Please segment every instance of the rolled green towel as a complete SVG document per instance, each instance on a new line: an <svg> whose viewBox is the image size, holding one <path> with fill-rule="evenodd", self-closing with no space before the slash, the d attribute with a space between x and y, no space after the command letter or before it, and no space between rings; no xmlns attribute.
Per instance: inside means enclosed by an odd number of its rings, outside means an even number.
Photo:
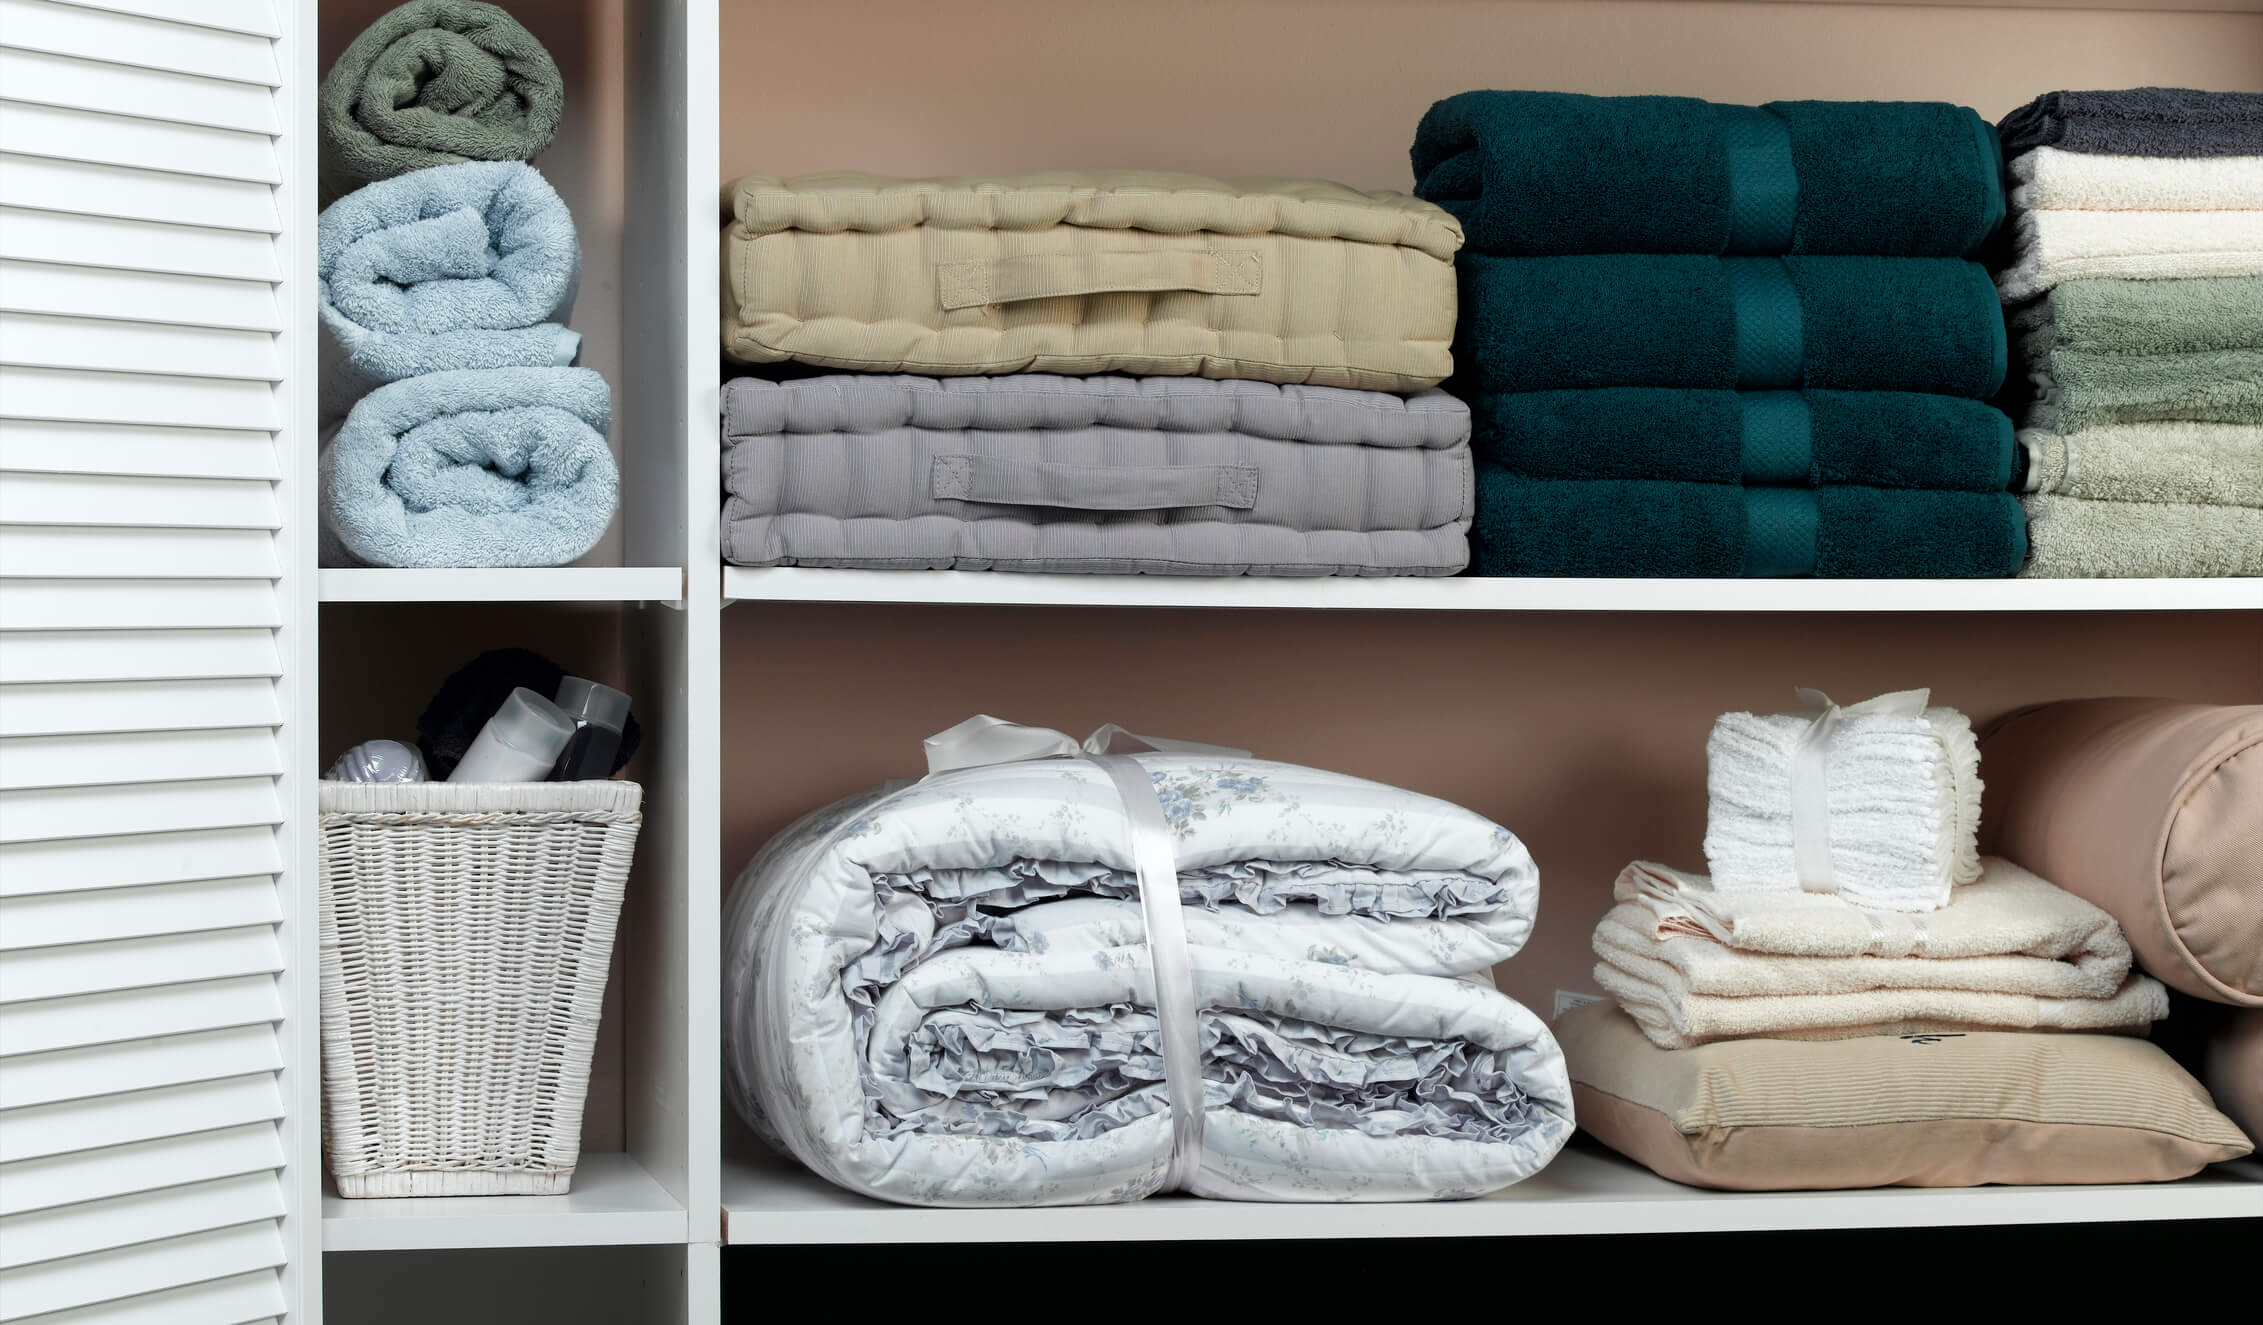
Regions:
<svg viewBox="0 0 2263 1325"><path fill-rule="evenodd" d="M476 0L410 0L377 19L351 43L325 76L318 99L324 203L362 183L463 160L530 161L552 143L564 110L564 81L546 49L505 10Z"/></svg>
<svg viewBox="0 0 2263 1325"><path fill-rule="evenodd" d="M1462 387L1479 392L1627 386L1917 391L1986 399L2002 384L2006 357L2004 321L1995 288L1983 266L1959 260L1846 257L1728 258L1638 255L1502 258L1463 255L1459 263L1461 299L1455 358Z"/></svg>
<svg viewBox="0 0 2263 1325"><path fill-rule="evenodd" d="M1588 253L1841 254L1956 257L1978 251L2003 219L2005 205L1996 133L1975 111L1946 103L1790 101L1749 108L1667 96L1599 97L1560 92L1472 91L1435 103L1418 126L1412 153L1416 192L1462 220L1470 250L1518 257Z"/></svg>
<svg viewBox="0 0 2263 1325"><path fill-rule="evenodd" d="M2088 279L2065 282L2010 315L2011 330L2025 356L2035 360L2055 350L2152 355L2263 347L2263 276L2148 280Z"/></svg>
<svg viewBox="0 0 2263 1325"><path fill-rule="evenodd" d="M2027 423L2062 433L2112 424L2176 421L2263 425L2263 348L2177 354L2143 355L2054 350L2029 367L2038 389Z"/></svg>
<svg viewBox="0 0 2263 1325"><path fill-rule="evenodd" d="M2040 495L2024 499L2032 532L2033 554L2020 575L2032 578L2117 578L2263 576L2263 507L2087 500L2070 496ZM2263 601L2263 585L2258 586L2259 601Z"/></svg>
<svg viewBox="0 0 2263 1325"><path fill-rule="evenodd" d="M1901 392L1779 391L1757 392L1658 388L1607 388L1479 395L1472 400L1473 442L1479 456L1521 475L1552 478L1657 479L1733 484L1851 485L2002 492L2010 486L2017 451L2009 418L1983 401Z"/></svg>
<svg viewBox="0 0 2263 1325"><path fill-rule="evenodd" d="M1950 578L2001 577L2018 572L2026 553L2025 522L2018 499L2008 493L1893 491L1862 487L1788 488L1630 480L1559 480L1523 478L1489 465L1478 472L1478 507L1473 536L1473 573L1484 576Z"/></svg>

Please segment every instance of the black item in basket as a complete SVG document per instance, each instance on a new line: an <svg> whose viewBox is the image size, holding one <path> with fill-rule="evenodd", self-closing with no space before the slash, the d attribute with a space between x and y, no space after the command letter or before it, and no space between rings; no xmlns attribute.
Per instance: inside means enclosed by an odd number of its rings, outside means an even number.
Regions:
<svg viewBox="0 0 2263 1325"><path fill-rule="evenodd" d="M553 696L568 673L562 666L539 654L523 648L507 648L485 652L447 677L416 722L418 741L431 780L446 781L486 722L515 688L523 686L545 697ZM627 718L609 771L618 773L634 755L641 741L641 728L633 712Z"/></svg>

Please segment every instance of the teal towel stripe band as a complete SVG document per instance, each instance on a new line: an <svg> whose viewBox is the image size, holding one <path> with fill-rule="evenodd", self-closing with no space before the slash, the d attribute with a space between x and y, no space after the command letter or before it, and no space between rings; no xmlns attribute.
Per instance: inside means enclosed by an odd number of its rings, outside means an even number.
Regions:
<svg viewBox="0 0 2263 1325"><path fill-rule="evenodd" d="M1788 271L1780 258L1721 258L1721 264L1731 298L1734 320L1737 388L1741 390L1795 389L1803 385L1804 338L1800 300Z"/></svg>
<svg viewBox="0 0 2263 1325"><path fill-rule="evenodd" d="M1769 255L1787 253L1795 239L1799 186L1786 124L1768 109L1744 106L1715 105L1726 149L1730 211L1727 253L1733 255Z"/></svg>
<svg viewBox="0 0 2263 1325"><path fill-rule="evenodd" d="M1812 480L1812 415L1804 394L1788 391L1741 393L1743 481L1749 484L1809 484Z"/></svg>
<svg viewBox="0 0 2263 1325"><path fill-rule="evenodd" d="M1816 494L1811 488L1746 488L1746 538L1742 572L1743 577L1792 577L1813 575L1816 569L1819 516Z"/></svg>

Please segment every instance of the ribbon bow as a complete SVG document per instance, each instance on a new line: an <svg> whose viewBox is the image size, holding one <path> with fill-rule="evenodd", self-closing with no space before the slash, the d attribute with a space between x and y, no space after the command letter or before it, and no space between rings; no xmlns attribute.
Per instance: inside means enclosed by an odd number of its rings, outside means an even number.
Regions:
<svg viewBox="0 0 2263 1325"><path fill-rule="evenodd" d="M1114 723L1102 725L1081 743L1058 730L1020 724L980 714L922 741L930 775L965 768L1049 758L1154 752L1246 757L1247 750L1135 734Z"/></svg>
<svg viewBox="0 0 2263 1325"><path fill-rule="evenodd" d="M1922 717L1929 703L1929 688L1886 693L1843 709L1821 691L1799 686L1795 692L1806 709L1816 714L1796 745L1792 757L1790 790L1795 872L1803 892L1837 893L1839 886L1833 865L1829 824L1828 787L1829 747L1833 733L1845 718L1863 716Z"/></svg>

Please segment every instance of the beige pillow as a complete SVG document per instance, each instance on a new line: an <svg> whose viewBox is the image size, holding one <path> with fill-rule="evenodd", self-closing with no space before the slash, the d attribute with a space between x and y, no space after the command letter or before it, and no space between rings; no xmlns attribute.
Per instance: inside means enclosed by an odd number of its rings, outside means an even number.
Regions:
<svg viewBox="0 0 2263 1325"><path fill-rule="evenodd" d="M2263 705L2227 706L2144 699L2092 699L2046 704L2007 715L1982 738L1984 845L2113 915L2121 923L2144 970L2195 998L2263 1008Z"/></svg>
<svg viewBox="0 0 2263 1325"><path fill-rule="evenodd" d="M2151 1043L2126 1036L2000 1032L1939 1033L1826 1041L1735 1040L1681 1050L1659 1049L1612 1003L1575 1009L1553 1026L1570 1068L1578 1125L1604 1143L1676 1182L1730 1190L1785 1190L1912 1186L2126 1183L2184 1178L2210 1163L2245 1156L2252 1147L2194 1079Z"/></svg>

